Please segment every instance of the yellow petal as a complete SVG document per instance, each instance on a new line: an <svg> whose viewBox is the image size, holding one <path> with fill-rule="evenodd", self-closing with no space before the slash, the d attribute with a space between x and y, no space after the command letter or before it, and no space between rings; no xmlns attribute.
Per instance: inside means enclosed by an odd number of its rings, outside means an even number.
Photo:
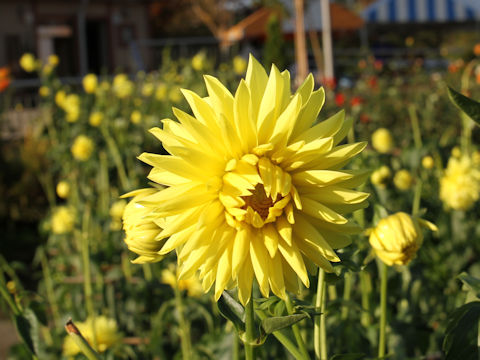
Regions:
<svg viewBox="0 0 480 360"><path fill-rule="evenodd" d="M336 224L345 224L348 220L342 216L321 203L304 196L302 196L303 212L309 215L323 220L329 222Z"/></svg>
<svg viewBox="0 0 480 360"><path fill-rule="evenodd" d="M297 247L293 241L291 246L283 241L279 241L278 247L281 253L287 262L289 264L306 287L309 287L309 280L307 272L301 255Z"/></svg>
<svg viewBox="0 0 480 360"><path fill-rule="evenodd" d="M255 236L250 243L250 259L251 259L255 275L257 279L261 293L265 297L269 297L269 285L268 278L269 280L268 266L268 262L271 261L265 248L261 241L261 237Z"/></svg>

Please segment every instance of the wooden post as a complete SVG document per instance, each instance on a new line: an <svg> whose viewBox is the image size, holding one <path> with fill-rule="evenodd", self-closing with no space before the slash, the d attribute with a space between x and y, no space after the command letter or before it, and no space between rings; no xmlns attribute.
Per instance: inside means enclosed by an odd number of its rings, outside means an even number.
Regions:
<svg viewBox="0 0 480 360"><path fill-rule="evenodd" d="M308 65L306 43L305 35L304 16L304 0L294 0L295 10L295 45L296 67L296 75L295 82L296 86L300 85L306 77L308 73Z"/></svg>
<svg viewBox="0 0 480 360"><path fill-rule="evenodd" d="M329 0L320 0L321 9L322 31L323 52L324 56L324 70L325 82L332 82L334 79L333 52L332 43L331 22L330 13L330 7Z"/></svg>

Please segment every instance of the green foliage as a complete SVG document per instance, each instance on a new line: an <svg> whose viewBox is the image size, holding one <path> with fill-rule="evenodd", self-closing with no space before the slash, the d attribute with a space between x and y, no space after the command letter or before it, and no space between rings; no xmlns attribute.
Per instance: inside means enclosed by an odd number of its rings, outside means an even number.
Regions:
<svg viewBox="0 0 480 360"><path fill-rule="evenodd" d="M274 64L280 69L284 69L286 64L285 51L286 49L282 31L280 21L277 15L272 14L269 19L267 25L267 36L263 56L263 62L266 68L270 69L271 65Z"/></svg>
<svg viewBox="0 0 480 360"><path fill-rule="evenodd" d="M456 106L466 114L473 120L480 125L480 103L470 98L463 95L452 88L448 86L448 91L450 99Z"/></svg>

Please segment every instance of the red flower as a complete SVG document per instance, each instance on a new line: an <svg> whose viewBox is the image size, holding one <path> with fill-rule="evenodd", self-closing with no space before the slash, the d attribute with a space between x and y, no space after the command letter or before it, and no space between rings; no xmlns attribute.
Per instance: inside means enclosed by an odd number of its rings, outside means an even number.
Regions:
<svg viewBox="0 0 480 360"><path fill-rule="evenodd" d="M368 115L363 113L360 115L360 119L361 123L365 124L369 123L370 119Z"/></svg>
<svg viewBox="0 0 480 360"><path fill-rule="evenodd" d="M350 103L352 107L358 106L362 104L363 103L363 99L362 98L358 96L354 96L351 100L351 103Z"/></svg>
<svg viewBox="0 0 480 360"><path fill-rule="evenodd" d="M335 102L337 106L341 107L345 102L345 98L344 94L340 93L337 93L335 97Z"/></svg>
<svg viewBox="0 0 480 360"><path fill-rule="evenodd" d="M378 84L378 82L377 77L373 76L371 76L368 80L367 82L369 87L372 89L373 89L377 88Z"/></svg>
<svg viewBox="0 0 480 360"><path fill-rule="evenodd" d="M0 69L0 92L3 92L9 86L11 81L9 77L10 71L7 67L3 67L1 68Z"/></svg>
<svg viewBox="0 0 480 360"><path fill-rule="evenodd" d="M383 62L380 60L375 60L373 65L374 65L375 70L380 71L383 69Z"/></svg>

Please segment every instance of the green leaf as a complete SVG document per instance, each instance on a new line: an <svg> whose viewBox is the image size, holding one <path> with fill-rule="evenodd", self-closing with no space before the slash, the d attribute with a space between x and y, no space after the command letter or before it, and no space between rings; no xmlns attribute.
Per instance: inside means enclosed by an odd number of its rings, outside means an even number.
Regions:
<svg viewBox="0 0 480 360"><path fill-rule="evenodd" d="M476 295L478 297L480 297L480 279L471 276L464 272L459 275L458 276L459 280L461 280L464 285L469 291L473 291Z"/></svg>
<svg viewBox="0 0 480 360"><path fill-rule="evenodd" d="M304 319L310 317L305 312L301 314L294 314L285 316L273 317L266 318L262 321L261 325L266 334L270 334L276 331L290 326Z"/></svg>
<svg viewBox="0 0 480 360"><path fill-rule="evenodd" d="M33 354L39 354L39 325L38 320L35 314L32 310L27 308L22 314L14 316L14 323L16 327L18 333L20 337L28 348Z"/></svg>
<svg viewBox="0 0 480 360"><path fill-rule="evenodd" d="M347 354L338 354L331 357L330 360L354 360L363 359L365 358L365 354L363 353L349 353Z"/></svg>
<svg viewBox="0 0 480 360"><path fill-rule="evenodd" d="M480 125L480 103L469 98L461 94L450 87L448 87L448 93L451 101L461 110L466 114L473 120Z"/></svg>
<svg viewBox="0 0 480 360"><path fill-rule="evenodd" d="M445 337L443 344L443 349L445 353L445 360L478 360L479 356L478 339L478 329L480 317L480 301L468 303L455 310L449 317Z"/></svg>
<svg viewBox="0 0 480 360"><path fill-rule="evenodd" d="M245 331L245 311L242 305L238 302L225 290L217 303L217 304L221 314L228 320L231 320L238 332L242 332Z"/></svg>

